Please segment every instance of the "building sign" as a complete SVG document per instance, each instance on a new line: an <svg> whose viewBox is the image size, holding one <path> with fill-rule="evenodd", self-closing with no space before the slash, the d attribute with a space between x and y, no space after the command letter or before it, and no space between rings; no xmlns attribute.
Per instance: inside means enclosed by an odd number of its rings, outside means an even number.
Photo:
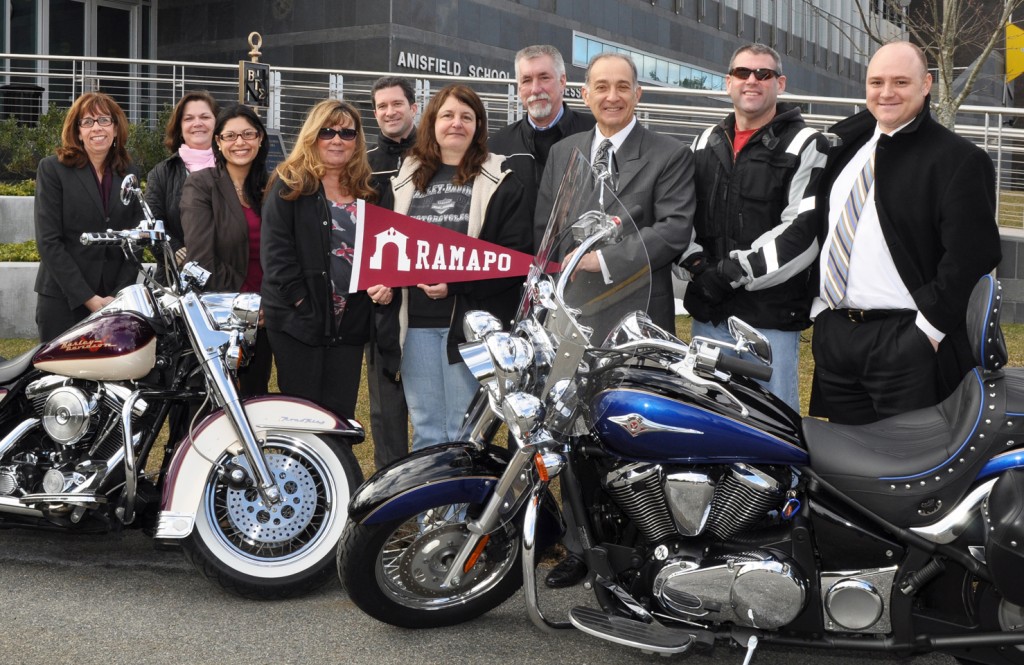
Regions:
<svg viewBox="0 0 1024 665"><path fill-rule="evenodd" d="M418 71L442 75L455 76L463 76L464 69L467 76L473 78L489 78L514 79L513 74L507 71L471 64L465 68L461 62L412 52L400 51L396 63L397 67L402 67Z"/></svg>
<svg viewBox="0 0 1024 665"><path fill-rule="evenodd" d="M239 102L246 105L260 107L268 107L270 65L254 62L240 61Z"/></svg>

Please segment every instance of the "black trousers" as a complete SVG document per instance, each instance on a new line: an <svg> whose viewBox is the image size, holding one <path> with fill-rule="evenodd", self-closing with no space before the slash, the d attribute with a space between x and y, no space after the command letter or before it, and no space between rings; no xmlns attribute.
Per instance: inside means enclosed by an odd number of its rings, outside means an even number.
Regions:
<svg viewBox="0 0 1024 665"><path fill-rule="evenodd" d="M341 417L354 419L362 365L363 345L310 346L283 332L270 330L269 336L278 370L278 385L282 393L308 399L324 406Z"/></svg>
<svg viewBox="0 0 1024 665"><path fill-rule="evenodd" d="M238 374L238 386L240 397L245 397L266 394L272 369L273 357L271 344L265 328L260 328L257 332L254 354L248 365L240 370Z"/></svg>
<svg viewBox="0 0 1024 665"><path fill-rule="evenodd" d="M409 453L408 410L402 384L387 377L383 370L383 364L377 345L370 343L365 346L365 353L370 409L371 430L374 444L374 464L378 470Z"/></svg>
<svg viewBox="0 0 1024 665"><path fill-rule="evenodd" d="M885 315L874 313L869 315L882 317L862 322L851 320L847 310L825 309L815 319L812 345L815 367L810 411L811 415L827 417L830 421L843 424L867 424L895 415L936 404L939 400L937 354L926 334L915 325L916 311L901 311Z"/></svg>

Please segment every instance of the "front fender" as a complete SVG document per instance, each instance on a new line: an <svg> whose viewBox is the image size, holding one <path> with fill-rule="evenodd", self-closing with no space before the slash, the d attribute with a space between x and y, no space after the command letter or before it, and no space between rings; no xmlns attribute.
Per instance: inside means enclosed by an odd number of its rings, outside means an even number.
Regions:
<svg viewBox="0 0 1024 665"><path fill-rule="evenodd" d="M481 503L486 500L507 465L503 449L490 447L482 451L471 443L453 443L426 448L399 460L377 472L356 491L349 503L349 518L360 524L375 524L414 515L429 507L451 503Z"/></svg>
<svg viewBox="0 0 1024 665"><path fill-rule="evenodd" d="M242 445L227 414L222 409L208 415L197 427L190 441L183 441L174 451L163 486L158 522L155 537L169 539L184 538L192 532L196 514L200 508L208 479L214 468L214 462L226 452L233 455L242 453ZM268 432L324 434L341 437L352 443L358 443L364 439L364 430L358 422L340 418L328 410L306 400L276 395L248 399L244 401L245 412L257 439L265 439Z"/></svg>

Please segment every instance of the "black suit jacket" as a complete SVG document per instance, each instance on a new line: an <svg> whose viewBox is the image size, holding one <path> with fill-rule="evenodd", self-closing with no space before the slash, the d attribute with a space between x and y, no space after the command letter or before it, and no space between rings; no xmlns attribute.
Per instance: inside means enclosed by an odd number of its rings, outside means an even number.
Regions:
<svg viewBox="0 0 1024 665"><path fill-rule="evenodd" d="M653 271L651 297L648 312L656 324L674 332L675 309L671 272L672 264L688 246L692 236L696 201L693 179L694 159L689 147L671 137L650 131L637 123L614 156L618 169L616 195L640 230ZM555 144L551 151L538 194L535 223L543 228L549 217L559 185L574 149L578 149L588 160L596 129L571 136Z"/></svg>
<svg viewBox="0 0 1024 665"><path fill-rule="evenodd" d="M45 295L65 298L70 309L81 306L94 295L109 296L137 280L136 268L126 261L120 247L84 246L79 239L83 232L100 232L110 229L124 229L136 227L142 218L141 206L135 200L127 207L120 202L120 181L125 174L114 174L108 203L109 217L105 212L95 178L90 167L74 168L62 165L54 155L40 161L37 172L34 217L36 240L41 259L35 286L35 292ZM129 172L138 175L137 169L131 168Z"/></svg>

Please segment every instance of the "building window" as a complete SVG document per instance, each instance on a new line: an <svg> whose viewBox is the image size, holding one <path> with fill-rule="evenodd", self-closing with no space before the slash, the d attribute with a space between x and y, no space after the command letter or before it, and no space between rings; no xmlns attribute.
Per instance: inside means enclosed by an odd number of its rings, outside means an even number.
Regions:
<svg viewBox="0 0 1024 665"><path fill-rule="evenodd" d="M639 81L670 87L711 90L724 90L724 76L677 61L627 47L574 31L572 63L585 69L593 57L602 53L613 52L625 54L632 58L637 67Z"/></svg>

